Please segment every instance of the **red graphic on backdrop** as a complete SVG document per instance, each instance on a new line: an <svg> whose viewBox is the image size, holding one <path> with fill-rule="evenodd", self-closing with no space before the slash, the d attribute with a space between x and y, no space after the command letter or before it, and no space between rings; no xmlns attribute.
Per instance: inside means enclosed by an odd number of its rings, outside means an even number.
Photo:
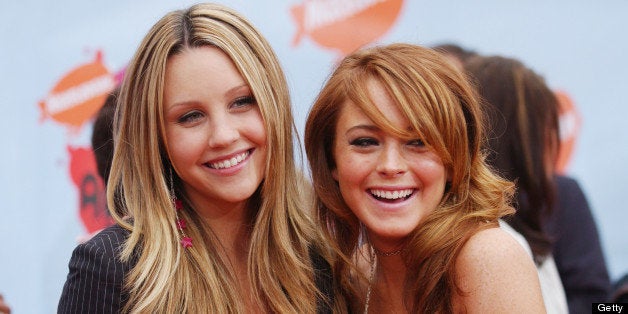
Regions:
<svg viewBox="0 0 628 314"><path fill-rule="evenodd" d="M326 48L339 50L344 56L380 37L389 30L397 19L404 0L305 0L300 4L291 7L291 13L296 23L297 33L293 41L293 46L298 45L303 36L308 36L318 44Z"/></svg>
<svg viewBox="0 0 628 314"><path fill-rule="evenodd" d="M41 120L48 119L52 119L60 123L66 124L75 127L80 127L87 121L93 117L103 104L108 94L114 87L116 83L116 78L107 69L102 62L102 53L98 51L93 62L82 65L72 70L67 74L61 78L44 99L39 102L39 106L41 110Z"/></svg>
<svg viewBox="0 0 628 314"><path fill-rule="evenodd" d="M98 174L96 163L93 151L90 147L72 147L68 146L67 149L70 156L70 176L79 193L79 212L81 220L87 231L90 234L112 224L113 220L107 210L104 185L103 181Z"/></svg>
<svg viewBox="0 0 628 314"><path fill-rule="evenodd" d="M558 173L565 173L570 162L575 148L575 144L581 127L582 120L571 97L565 91L555 91L555 94L558 100L559 106L559 112L560 144L560 149L558 155L556 168Z"/></svg>
<svg viewBox="0 0 628 314"><path fill-rule="evenodd" d="M76 67L63 76L48 93L46 97L38 103L41 111L41 121L51 119L75 132L83 125L91 120L103 105L108 95L123 79L125 68L115 73L110 73L103 63L102 51L97 51L93 61ZM100 230L112 224L113 220L106 207L106 198L104 184L98 173L94 154L91 147L74 147L68 146L67 150L70 158L69 174L79 196L78 210L81 221L88 233L79 237L79 242L83 242Z"/></svg>

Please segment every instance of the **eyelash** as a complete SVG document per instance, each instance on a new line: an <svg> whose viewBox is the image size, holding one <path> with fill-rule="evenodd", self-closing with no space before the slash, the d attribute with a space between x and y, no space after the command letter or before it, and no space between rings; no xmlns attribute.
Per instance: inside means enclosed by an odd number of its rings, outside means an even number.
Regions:
<svg viewBox="0 0 628 314"><path fill-rule="evenodd" d="M244 109L252 105L256 104L255 98L251 96L245 96L236 99L230 106L230 108L235 109ZM203 113L199 111L192 111L187 113L186 113L180 117L177 121L178 123L183 124L189 123L194 121L202 117Z"/></svg>
<svg viewBox="0 0 628 314"><path fill-rule="evenodd" d="M189 123L198 119L201 117L202 117L202 113L198 111L192 111L181 116L177 121L178 123L183 124Z"/></svg>
<svg viewBox="0 0 628 314"><path fill-rule="evenodd" d="M351 141L350 140L350 145L354 146L363 147L378 145L379 143L378 141L372 138L358 138ZM424 147L425 143L420 139L417 139L409 141L408 140L407 145L409 145L419 147Z"/></svg>
<svg viewBox="0 0 628 314"><path fill-rule="evenodd" d="M233 102L232 106L236 108L238 108L256 104L256 101L254 97L252 96L246 96L238 98Z"/></svg>
<svg viewBox="0 0 628 314"><path fill-rule="evenodd" d="M362 147L364 147L376 145L379 143L374 139L370 138L358 138L351 141L350 140L350 145L355 146Z"/></svg>
<svg viewBox="0 0 628 314"><path fill-rule="evenodd" d="M423 140L419 139L414 139L416 140L412 140L407 143L410 145L411 145L419 147L423 147L425 146L425 142L424 144Z"/></svg>

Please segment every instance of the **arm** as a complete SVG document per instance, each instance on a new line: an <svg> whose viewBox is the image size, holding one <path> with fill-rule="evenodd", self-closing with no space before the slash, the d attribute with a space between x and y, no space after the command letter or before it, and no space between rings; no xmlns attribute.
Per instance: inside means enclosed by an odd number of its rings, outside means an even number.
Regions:
<svg viewBox="0 0 628 314"><path fill-rule="evenodd" d="M516 240L504 231L498 228L491 228L479 232L469 239L462 249L456 261L456 282L462 293L454 296L455 308L471 313L545 313L544 304L536 268L530 257Z"/></svg>
<svg viewBox="0 0 628 314"><path fill-rule="evenodd" d="M117 254L123 239L121 235L108 229L102 232L87 242L76 247L69 263L69 272L58 306L58 313L92 313L96 312L111 313L118 313L123 305L122 298L122 289L124 277L129 268L119 261Z"/></svg>

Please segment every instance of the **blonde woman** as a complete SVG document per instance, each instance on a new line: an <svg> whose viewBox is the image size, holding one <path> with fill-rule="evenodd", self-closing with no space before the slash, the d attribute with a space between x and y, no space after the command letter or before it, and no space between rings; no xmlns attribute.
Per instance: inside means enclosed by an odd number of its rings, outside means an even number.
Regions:
<svg viewBox="0 0 628 314"><path fill-rule="evenodd" d="M342 60L321 91L310 112L306 123L305 144L317 197L315 204L320 226L337 255L331 266L353 313L540 313L545 311L534 264L521 246L508 234L499 228L498 219L513 212L510 202L514 185L493 174L485 163L481 147L483 137L482 116L475 92L462 73L442 56L430 49L407 44L395 44L357 51Z"/></svg>
<svg viewBox="0 0 628 314"><path fill-rule="evenodd" d="M126 71L116 115L114 156L107 188L109 206L117 223L76 248L70 261L70 272L59 303L59 312L202 313L304 313L327 312L333 301L329 292L331 281L329 266L319 253L314 229L301 201L299 179L293 158L293 123L286 81L277 59L267 41L244 17L226 7L213 4L198 4L187 9L168 13L156 23L144 38Z"/></svg>

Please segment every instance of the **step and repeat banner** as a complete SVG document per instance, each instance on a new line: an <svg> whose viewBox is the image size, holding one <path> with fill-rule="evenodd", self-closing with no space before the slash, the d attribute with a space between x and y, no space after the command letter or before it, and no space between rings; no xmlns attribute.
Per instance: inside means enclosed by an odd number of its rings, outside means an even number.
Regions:
<svg viewBox="0 0 628 314"><path fill-rule="evenodd" d="M626 40L628 0L612 0L600 2L582 1L528 1L519 3L496 0L462 1L378 0L289 0L255 1L219 1L245 14L269 39L284 66L291 90L297 127L302 134L307 111L335 62L358 47L380 43L408 42L430 46L445 43L454 43L482 54L496 54L518 58L546 78L561 100L561 128L563 147L560 157L560 171L578 179L586 193L599 229L610 273L613 279L628 271L628 240L625 229L628 213L625 198L628 193L628 131L625 127L628 114L628 44ZM26 0L0 3L0 107L2 111L0 126L0 198L0 292L16 313L54 313L68 269L67 263L76 244L110 224L112 220L105 209L104 186L98 175L90 141L94 116L111 90L122 80L125 67L144 34L166 12L192 5L194 1L153 0L149 1L86 1L70 0L48 1Z"/></svg>

